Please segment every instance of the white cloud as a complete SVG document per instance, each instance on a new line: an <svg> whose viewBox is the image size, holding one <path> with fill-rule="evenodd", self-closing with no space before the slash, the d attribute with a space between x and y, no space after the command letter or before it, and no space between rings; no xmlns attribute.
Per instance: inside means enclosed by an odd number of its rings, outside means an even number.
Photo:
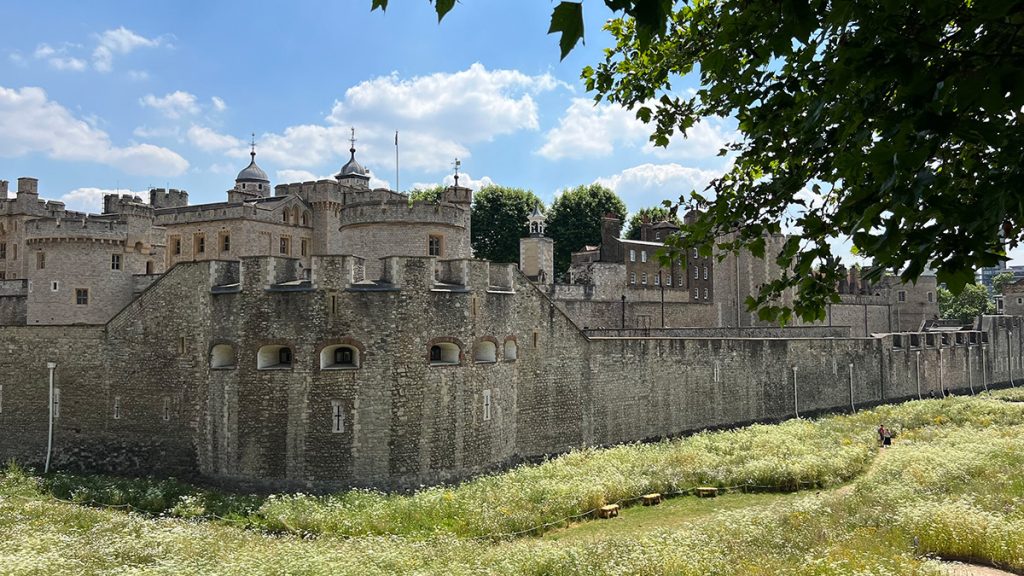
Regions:
<svg viewBox="0 0 1024 576"><path fill-rule="evenodd" d="M460 173L459 178L459 185L469 188L476 191L486 186L493 185L494 181L488 176L484 176L479 179L473 179L469 173ZM450 186L454 185L454 175L450 174L443 179L442 184L445 186Z"/></svg>
<svg viewBox="0 0 1024 576"><path fill-rule="evenodd" d="M440 73L403 79L396 73L367 80L348 89L341 100L337 101L323 124L307 124L288 127L281 134L268 134L260 137L260 155L279 163L302 168L318 167L330 161L340 165L347 161L351 126L357 127L359 161L389 173L393 166L395 129L400 131L401 166L409 168L431 170L446 169L455 157L466 158L470 156L469 145L525 130L536 130L538 126L538 107L532 96L566 86L549 74L531 76L515 70L489 70L477 62L465 70L452 73Z"/></svg>
<svg viewBox="0 0 1024 576"><path fill-rule="evenodd" d="M618 147L637 148L660 159L706 158L716 156L724 144L735 138L735 132L728 127L724 120L709 119L695 125L684 136L680 133L674 134L667 148L656 147L648 140L655 126L646 124L636 118L635 111L613 104L606 103L594 105L590 100L574 98L557 125L545 134L545 142L536 152L549 160L609 157Z"/></svg>
<svg viewBox="0 0 1024 576"><path fill-rule="evenodd" d="M114 146L105 132L76 117L60 104L49 100L44 90L37 87L10 89L0 86L0 135L0 156L15 157L33 153L44 153L53 159L92 162L114 166L133 175L171 176L183 173L190 166L185 159L171 150L149 144L135 144L124 147Z"/></svg>
<svg viewBox="0 0 1024 576"><path fill-rule="evenodd" d="M212 105L215 111L222 112L228 108L224 100L216 96L212 96L211 101Z"/></svg>
<svg viewBox="0 0 1024 576"><path fill-rule="evenodd" d="M17 66L22 67L28 67L28 61L24 55L20 51L14 50L9 53L8 57L11 62Z"/></svg>
<svg viewBox="0 0 1024 576"><path fill-rule="evenodd" d="M313 173L305 170L284 169L276 171L276 178L278 182L285 183L305 182L322 180L331 178L326 176L317 176Z"/></svg>
<svg viewBox="0 0 1024 576"><path fill-rule="evenodd" d="M181 135L181 130L178 126L168 127L158 127L138 126L133 131L133 135L134 135L140 138L172 138L179 139Z"/></svg>
<svg viewBox="0 0 1024 576"><path fill-rule="evenodd" d="M122 195L129 194L140 197L144 203L148 203L148 192L138 191L105 189L90 187L84 187L75 189L65 194L58 199L65 204L67 209L77 211L93 213L101 213L103 206L103 196L110 194L118 194Z"/></svg>
<svg viewBox="0 0 1024 576"><path fill-rule="evenodd" d="M674 163L664 164L652 164L648 163L633 167L611 176L598 178L594 182L614 190L623 200L631 212L645 207L659 205L664 200L678 201L681 196L686 195L693 190L702 191L712 179L720 176L722 172L688 167Z"/></svg>
<svg viewBox="0 0 1024 576"><path fill-rule="evenodd" d="M242 141L235 137L228 135L220 134L209 128L197 125L192 125L189 129L187 133L188 138L191 143L201 149L209 152L213 151L228 150L239 147L243 145Z"/></svg>
<svg viewBox="0 0 1024 576"><path fill-rule="evenodd" d="M196 96L190 93L179 90L161 97L157 97L152 94L148 94L143 97L139 101L142 106L152 108L159 111L165 116L172 119L176 119L186 115L193 115L199 113L200 109L198 104Z"/></svg>
<svg viewBox="0 0 1024 576"><path fill-rule="evenodd" d="M85 60L67 55L68 48L75 45L66 44L60 48L55 48L45 43L38 45L33 55L36 59L45 60L53 69L64 71L82 71L86 69L87 65Z"/></svg>
<svg viewBox="0 0 1024 576"><path fill-rule="evenodd" d="M114 56L128 54L139 48L159 46L165 41L161 38L146 38L131 31L122 26L116 29L107 30L98 36L98 44L92 54L93 65L96 70L103 72L111 72Z"/></svg>
<svg viewBox="0 0 1024 576"><path fill-rule="evenodd" d="M128 78L134 81L143 81L148 80L150 76L148 72L143 70L129 70L127 73Z"/></svg>

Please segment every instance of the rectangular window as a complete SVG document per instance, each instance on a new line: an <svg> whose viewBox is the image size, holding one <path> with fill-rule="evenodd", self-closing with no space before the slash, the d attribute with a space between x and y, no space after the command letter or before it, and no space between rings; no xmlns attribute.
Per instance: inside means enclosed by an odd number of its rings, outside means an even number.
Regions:
<svg viewBox="0 0 1024 576"><path fill-rule="evenodd" d="M12 248L12 260L17 260L18 258L18 245L13 243Z"/></svg>
<svg viewBox="0 0 1024 576"><path fill-rule="evenodd" d="M428 256L442 256L442 237L435 235L430 235L428 238Z"/></svg>
<svg viewBox="0 0 1024 576"><path fill-rule="evenodd" d="M694 288L694 300L699 300L699 288Z"/></svg>
<svg viewBox="0 0 1024 576"><path fill-rule="evenodd" d="M694 267L694 279L699 279L699 268L695 266Z"/></svg>
<svg viewBox="0 0 1024 576"><path fill-rule="evenodd" d="M53 415L55 419L60 417L60 409L61 399L60 388L54 388L53 407Z"/></svg>
<svg viewBox="0 0 1024 576"><path fill-rule="evenodd" d="M898 291L898 301L901 302L905 302L906 300L906 291L902 290Z"/></svg>
<svg viewBox="0 0 1024 576"><path fill-rule="evenodd" d="M694 259L698 258L698 250L699 249L695 248L693 250L693 257Z"/></svg>
<svg viewBox="0 0 1024 576"><path fill-rule="evenodd" d="M646 285L648 280L648 276L647 273L642 273L641 278L641 283L644 285Z"/></svg>
<svg viewBox="0 0 1024 576"><path fill-rule="evenodd" d="M5 243L0 243L0 259L6 259L7 255L7 244Z"/></svg>
<svg viewBox="0 0 1024 576"><path fill-rule="evenodd" d="M231 252L231 234L226 234L220 237L220 252Z"/></svg>
<svg viewBox="0 0 1024 576"><path fill-rule="evenodd" d="M76 305L88 305L89 297L89 293L88 289L84 288L76 288Z"/></svg>
<svg viewBox="0 0 1024 576"><path fill-rule="evenodd" d="M934 295L932 292L928 292L927 295L927 301L930 303L934 302Z"/></svg>
<svg viewBox="0 0 1024 576"><path fill-rule="evenodd" d="M51 284L51 291L55 292L59 291L59 282L57 281L52 281Z"/></svg>
<svg viewBox="0 0 1024 576"><path fill-rule="evenodd" d="M37 252L37 260L36 264L38 269L45 269L46 256L45 252Z"/></svg>
<svg viewBox="0 0 1024 576"><path fill-rule="evenodd" d="M636 260L636 254L635 250L631 249L630 248L629 254L629 258L630 262L635 262Z"/></svg>
<svg viewBox="0 0 1024 576"><path fill-rule="evenodd" d="M283 255L290 255L290 238L286 237L282 237L280 240L280 253Z"/></svg>
<svg viewBox="0 0 1024 576"><path fill-rule="evenodd" d="M122 260L120 254L111 254L111 270L122 270Z"/></svg>
<svg viewBox="0 0 1024 576"><path fill-rule="evenodd" d="M121 396L115 396L114 399L113 414L113 418L116 420L121 418Z"/></svg>
<svg viewBox="0 0 1024 576"><path fill-rule="evenodd" d="M670 274L669 273L666 277L666 282L665 282L667 286L672 286L672 275Z"/></svg>
<svg viewBox="0 0 1024 576"><path fill-rule="evenodd" d="M344 433L344 409L342 403L337 400L331 400L331 429L332 433Z"/></svg>
<svg viewBox="0 0 1024 576"><path fill-rule="evenodd" d="M181 239L178 237L172 237L171 239L172 253L175 255L180 255L182 247L181 246Z"/></svg>
<svg viewBox="0 0 1024 576"><path fill-rule="evenodd" d="M642 250L641 253L641 261L645 263L647 262L647 254L646 250Z"/></svg>
<svg viewBox="0 0 1024 576"><path fill-rule="evenodd" d="M162 416L162 421L170 421L170 397L163 397Z"/></svg>
<svg viewBox="0 0 1024 576"><path fill-rule="evenodd" d="M193 244L195 249L194 252L196 254L201 254L205 253L205 235L195 235L193 240Z"/></svg>
<svg viewBox="0 0 1024 576"><path fill-rule="evenodd" d="M303 239L301 240L300 249L300 253L302 256L306 256L308 252L308 239Z"/></svg>
<svg viewBox="0 0 1024 576"><path fill-rule="evenodd" d="M707 266L704 266L703 269L703 279L706 280L708 279L708 270Z"/></svg>
<svg viewBox="0 0 1024 576"><path fill-rule="evenodd" d="M705 287L703 290L703 297L705 300L708 299L708 288Z"/></svg>
<svg viewBox="0 0 1024 576"><path fill-rule="evenodd" d="M660 231L655 233L655 240L657 241L661 240L661 233Z"/></svg>
<svg viewBox="0 0 1024 576"><path fill-rule="evenodd" d="M654 284L655 286L659 286L661 284L660 279L661 278L660 273L654 276Z"/></svg>
<svg viewBox="0 0 1024 576"><path fill-rule="evenodd" d="M631 272L630 277L630 284L636 284L637 277L635 272Z"/></svg>
<svg viewBox="0 0 1024 576"><path fill-rule="evenodd" d="M483 420L488 422L491 418L491 390L483 390Z"/></svg>
<svg viewBox="0 0 1024 576"><path fill-rule="evenodd" d="M178 351L179 355L184 355L187 349L186 339L183 335L179 339L179 344Z"/></svg>

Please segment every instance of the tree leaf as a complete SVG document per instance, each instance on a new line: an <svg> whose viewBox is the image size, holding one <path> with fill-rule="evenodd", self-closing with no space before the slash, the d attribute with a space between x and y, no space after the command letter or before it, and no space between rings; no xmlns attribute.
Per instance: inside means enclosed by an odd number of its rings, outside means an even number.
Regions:
<svg viewBox="0 0 1024 576"><path fill-rule="evenodd" d="M579 41L583 40L584 30L584 24L582 10L582 3L562 1L553 10L548 34L561 33L560 44L561 55L560 59L563 60Z"/></svg>
<svg viewBox="0 0 1024 576"><path fill-rule="evenodd" d="M388 4L388 0L372 0L372 4L371 11L376 10L378 8L385 12Z"/></svg>

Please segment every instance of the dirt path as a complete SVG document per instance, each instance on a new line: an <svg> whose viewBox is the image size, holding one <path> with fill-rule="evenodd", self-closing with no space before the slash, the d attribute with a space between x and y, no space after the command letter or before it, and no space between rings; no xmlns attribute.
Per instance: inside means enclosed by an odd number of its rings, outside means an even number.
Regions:
<svg viewBox="0 0 1024 576"><path fill-rule="evenodd" d="M1013 573L989 567L963 563L959 562L944 562L942 564L944 568L950 576L1015 576Z"/></svg>

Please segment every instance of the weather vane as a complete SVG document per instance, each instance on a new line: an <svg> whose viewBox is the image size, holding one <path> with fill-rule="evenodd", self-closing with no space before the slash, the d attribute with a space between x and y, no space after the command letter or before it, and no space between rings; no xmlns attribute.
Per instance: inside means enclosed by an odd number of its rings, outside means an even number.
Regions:
<svg viewBox="0 0 1024 576"><path fill-rule="evenodd" d="M254 133L255 132L251 133L251 156L254 160L255 154L255 135Z"/></svg>
<svg viewBox="0 0 1024 576"><path fill-rule="evenodd" d="M461 162L456 156L454 163L454 171L455 169L454 178L454 183L455 187L458 187L459 174L458 171L461 166Z"/></svg>
<svg viewBox="0 0 1024 576"><path fill-rule="evenodd" d="M356 139L355 136L355 131L354 127L350 128L351 132L351 136L350 141L352 151L354 151Z"/></svg>

